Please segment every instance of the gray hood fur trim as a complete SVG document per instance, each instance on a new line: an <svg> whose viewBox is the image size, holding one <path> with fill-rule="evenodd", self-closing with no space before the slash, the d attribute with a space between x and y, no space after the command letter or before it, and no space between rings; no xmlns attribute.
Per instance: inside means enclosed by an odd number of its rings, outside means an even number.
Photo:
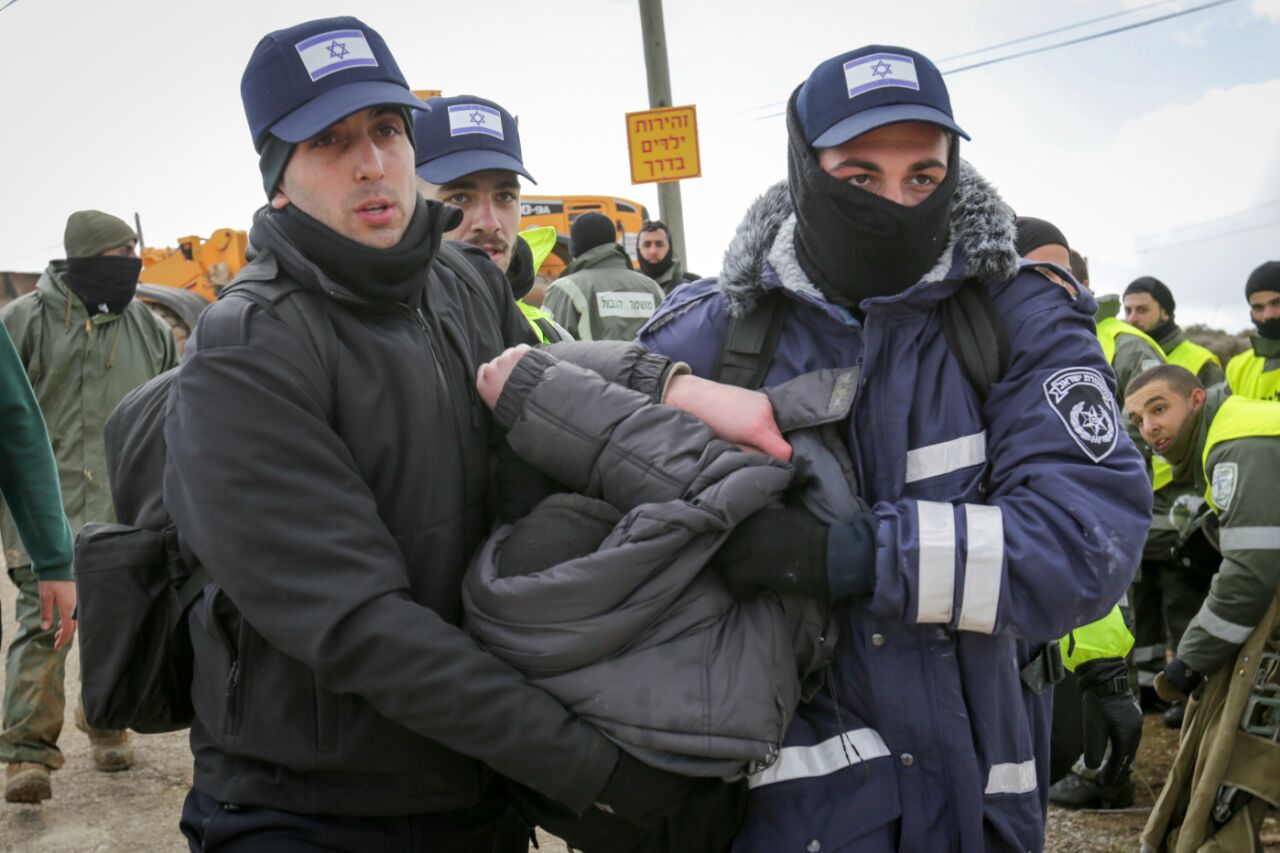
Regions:
<svg viewBox="0 0 1280 853"><path fill-rule="evenodd" d="M776 184L753 202L725 253L718 287L733 315L749 312L765 289L765 266L766 260L784 286L794 291L818 295L817 289L807 278L795 257L794 242L795 219L787 183L783 181ZM935 266L922 280L931 282L942 280L950 270L953 256L958 251L964 259L966 276L975 277L990 287L1010 279L1018 272L1018 257L1015 247L1015 214L994 189L967 161L961 160L960 174L951 211L951 240Z"/></svg>

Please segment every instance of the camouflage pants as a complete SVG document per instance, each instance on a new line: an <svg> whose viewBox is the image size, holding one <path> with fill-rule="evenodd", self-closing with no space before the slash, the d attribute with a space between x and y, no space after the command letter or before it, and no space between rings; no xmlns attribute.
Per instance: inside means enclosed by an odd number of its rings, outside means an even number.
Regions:
<svg viewBox="0 0 1280 853"><path fill-rule="evenodd" d="M64 765L64 757L57 744L65 718L65 663L71 645L55 652L54 645L60 615L54 610L52 626L47 630L41 630L38 578L29 565L9 569L9 576L18 589L15 612L18 629L13 638L6 657L3 704L3 729L0 733L0 763L37 762L56 770ZM93 736L110 736L116 732L94 729Z"/></svg>

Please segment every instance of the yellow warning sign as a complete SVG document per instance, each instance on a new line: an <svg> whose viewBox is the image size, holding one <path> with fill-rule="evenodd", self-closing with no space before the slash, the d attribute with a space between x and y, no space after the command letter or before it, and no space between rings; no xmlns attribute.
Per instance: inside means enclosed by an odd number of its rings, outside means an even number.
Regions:
<svg viewBox="0 0 1280 853"><path fill-rule="evenodd" d="M632 183L665 182L697 177L701 175L695 106L689 105L627 113L626 115Z"/></svg>
<svg viewBox="0 0 1280 853"><path fill-rule="evenodd" d="M415 96L424 101L428 100L435 97L439 97L442 95L442 91L437 89L414 89L416 90L411 90Z"/></svg>

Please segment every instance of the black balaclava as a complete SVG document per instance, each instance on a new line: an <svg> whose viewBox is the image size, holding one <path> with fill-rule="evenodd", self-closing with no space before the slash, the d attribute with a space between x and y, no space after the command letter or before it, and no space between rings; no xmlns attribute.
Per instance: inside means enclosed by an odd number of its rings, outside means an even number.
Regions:
<svg viewBox="0 0 1280 853"><path fill-rule="evenodd" d="M289 143L269 133L264 136L259 149L260 160L259 165L265 192L268 200L272 199L278 190L288 163L296 147L296 143ZM406 107L396 107L396 111L400 113L404 121L406 134L412 147L415 144L411 111Z"/></svg>
<svg viewBox="0 0 1280 853"><path fill-rule="evenodd" d="M536 280L536 273L532 251L527 241L517 236L515 240L511 259L506 274L514 299L519 300L524 298L531 290Z"/></svg>
<svg viewBox="0 0 1280 853"><path fill-rule="evenodd" d="M640 270L648 277L656 279L667 272L673 266L675 258L674 253L674 247L671 242L670 232L662 229L666 235L668 250L664 258L656 263L651 263L646 260L637 247L637 254ZM643 234L649 232L642 232L641 239Z"/></svg>
<svg viewBox="0 0 1280 853"><path fill-rule="evenodd" d="M1260 266L1252 272L1246 284L1246 298L1259 291L1269 291L1280 292L1280 261L1269 261ZM1280 340L1280 317L1269 320L1255 321L1255 325L1261 337L1270 340Z"/></svg>
<svg viewBox="0 0 1280 853"><path fill-rule="evenodd" d="M934 192L920 204L910 207L894 203L828 175L819 165L815 153L806 140L796 110L797 89L787 107L789 188L796 215L795 246L797 259L807 276L831 302L854 308L865 298L897 294L917 283L938 261L950 240L950 213L959 175L958 138L953 135L948 157L947 176Z"/></svg>
<svg viewBox="0 0 1280 853"><path fill-rule="evenodd" d="M439 248L442 233L456 226L462 215L460 210L435 202L428 202L419 193L413 215L401 239L395 246L383 249L371 247L345 237L291 204L279 210L268 206L260 213L278 226L305 258L312 262L334 280L372 303L404 303L426 284L426 267Z"/></svg>
<svg viewBox="0 0 1280 853"><path fill-rule="evenodd" d="M90 316L98 314L121 314L134 298L143 262L139 258L131 256L100 256L68 258L65 262L63 280L67 287L85 306Z"/></svg>

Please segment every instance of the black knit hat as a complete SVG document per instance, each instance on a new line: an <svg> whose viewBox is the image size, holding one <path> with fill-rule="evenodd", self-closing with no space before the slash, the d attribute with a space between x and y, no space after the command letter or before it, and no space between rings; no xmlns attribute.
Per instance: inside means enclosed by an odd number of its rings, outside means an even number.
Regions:
<svg viewBox="0 0 1280 853"><path fill-rule="evenodd" d="M1151 296L1172 319L1175 312L1176 302L1169 288L1162 281L1150 276L1143 276L1130 283L1124 291L1125 296L1134 293L1145 293Z"/></svg>
<svg viewBox="0 0 1280 853"><path fill-rule="evenodd" d="M601 213L591 212L582 215L575 220L571 228L570 241L571 254L575 258L598 246L616 242L616 233L614 223Z"/></svg>
<svg viewBox="0 0 1280 853"><path fill-rule="evenodd" d="M1280 292L1280 261L1267 261L1253 271L1247 281L1245 291L1246 299L1258 291L1265 291Z"/></svg>
<svg viewBox="0 0 1280 853"><path fill-rule="evenodd" d="M1045 220L1032 217L1018 217L1015 224L1016 230L1015 246L1019 256L1026 257L1030 252L1047 245L1059 245L1067 249L1071 248L1064 234L1053 224Z"/></svg>

